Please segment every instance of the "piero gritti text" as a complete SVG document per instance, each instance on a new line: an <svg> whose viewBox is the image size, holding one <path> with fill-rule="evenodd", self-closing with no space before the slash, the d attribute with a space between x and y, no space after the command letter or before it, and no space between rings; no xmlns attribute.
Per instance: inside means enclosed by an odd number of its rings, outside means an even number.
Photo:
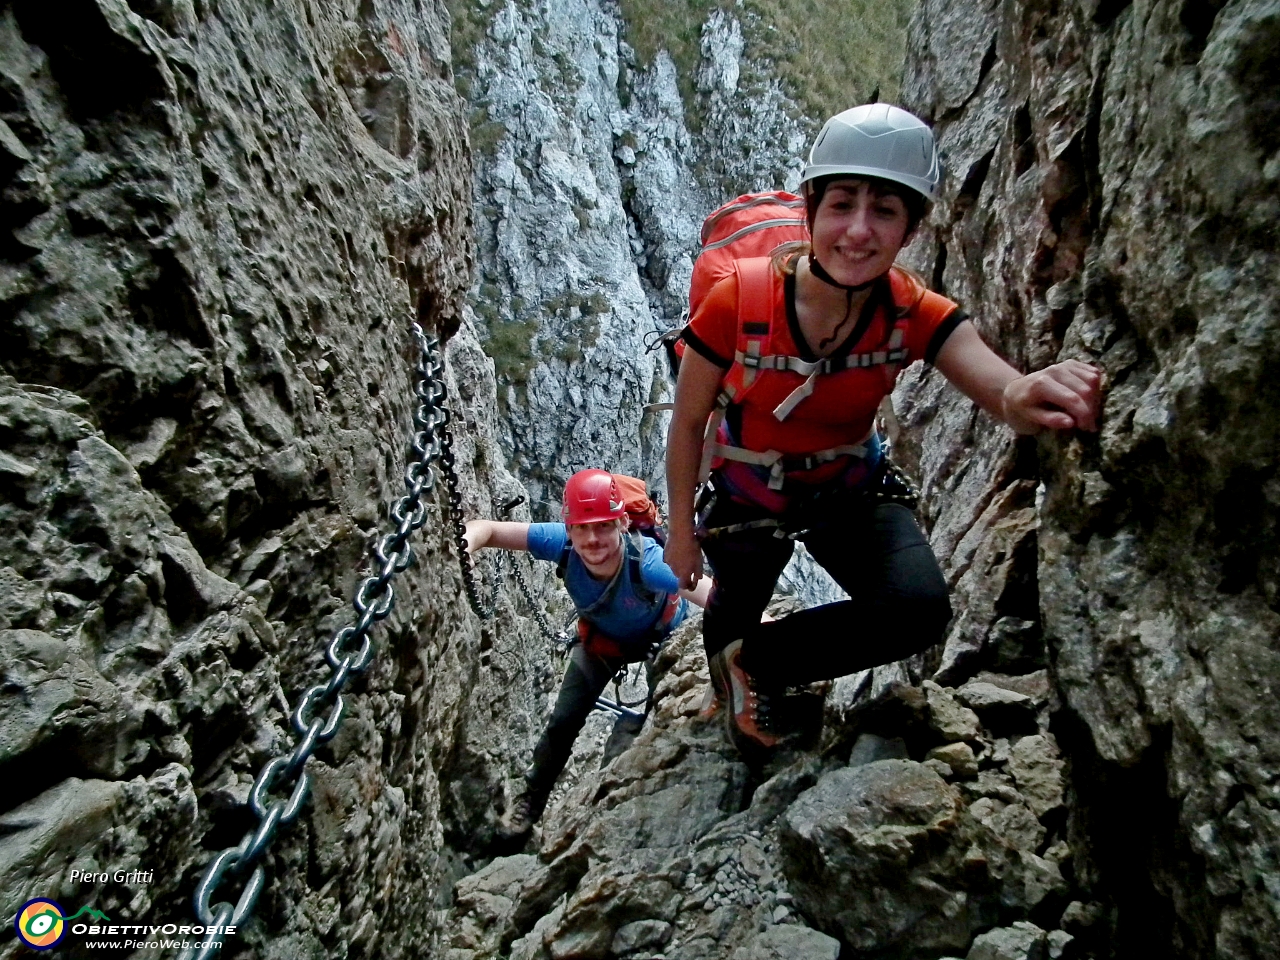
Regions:
<svg viewBox="0 0 1280 960"><path fill-rule="evenodd" d="M126 884L149 884L153 882L154 870L138 870L128 871L120 870L113 873L72 869L68 879L70 883L82 882L87 883L103 883L112 882Z"/></svg>

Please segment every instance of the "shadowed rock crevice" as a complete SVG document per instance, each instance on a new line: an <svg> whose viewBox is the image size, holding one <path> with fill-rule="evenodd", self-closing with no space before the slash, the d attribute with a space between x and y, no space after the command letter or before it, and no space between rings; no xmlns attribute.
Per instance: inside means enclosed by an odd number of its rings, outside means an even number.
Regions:
<svg viewBox="0 0 1280 960"><path fill-rule="evenodd" d="M292 748L289 700L327 675L322 646L351 619L350 598L366 571L365 550L399 492L411 420L414 304L433 327L457 331L467 279L468 162L462 106L448 85L446 27L431 7L394 3L349 24L338 11L230 3L207 9L139 1L132 12L124 3L12 4L0 14L1 269L0 408L0 519L0 646L5 652L0 754L7 772L34 762L4 819L8 855L0 869L4 899L21 904L36 890L136 920L189 918L191 885L213 851L238 844L255 820L244 804L261 764ZM437 867L440 788L431 760L488 685L486 675L461 670L473 647L436 496L429 495L417 566L400 578L386 657L350 688L342 733L312 761L319 800L274 844L280 868L237 950L246 955L275 939L299 955L417 955L445 867ZM459 457L466 498L487 500L470 464L492 425L468 398L486 376L461 334L446 376L467 457ZM379 94L373 131L334 107L346 97L331 67L360 31ZM104 871L154 870L154 885L70 882L69 869L89 862ZM322 903L343 902L339 933L304 919ZM393 919L402 941L375 934L380 916ZM435 667L430 697L422 694L422 661Z"/></svg>
<svg viewBox="0 0 1280 960"><path fill-rule="evenodd" d="M140 114L150 112L149 121L160 121L161 114L153 108L168 92L153 52L146 47L139 34L127 27L118 10L111 11L121 22L111 24L102 6L92 0L70 0L56 8L36 2L15 2L11 8L23 33L48 56L54 78L70 107L73 117L81 122L102 119L118 112Z"/></svg>

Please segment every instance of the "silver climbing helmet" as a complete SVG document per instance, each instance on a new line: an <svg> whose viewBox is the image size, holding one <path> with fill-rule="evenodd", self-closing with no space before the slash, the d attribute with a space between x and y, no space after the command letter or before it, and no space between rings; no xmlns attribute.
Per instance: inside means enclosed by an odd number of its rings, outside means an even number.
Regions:
<svg viewBox="0 0 1280 960"><path fill-rule="evenodd" d="M873 103L852 108L828 119L811 148L801 183L821 177L841 175L878 177L901 184L920 194L931 204L939 198L943 170L933 135L929 127L911 113L889 104Z"/></svg>

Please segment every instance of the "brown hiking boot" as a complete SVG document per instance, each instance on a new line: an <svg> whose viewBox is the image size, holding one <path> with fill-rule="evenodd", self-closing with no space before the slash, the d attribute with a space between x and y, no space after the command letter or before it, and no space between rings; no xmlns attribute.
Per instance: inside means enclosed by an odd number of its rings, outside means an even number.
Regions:
<svg viewBox="0 0 1280 960"><path fill-rule="evenodd" d="M499 837L504 840L512 840L527 836L544 811L547 800L547 795L526 788L516 798L507 814L500 820L497 832Z"/></svg>
<svg viewBox="0 0 1280 960"><path fill-rule="evenodd" d="M742 668L740 660L742 641L736 640L709 659L709 672L719 700L725 707L725 721L730 740L743 756L756 757L762 751L769 750L781 743L781 738L774 734L770 726L770 696L757 688L755 680Z"/></svg>

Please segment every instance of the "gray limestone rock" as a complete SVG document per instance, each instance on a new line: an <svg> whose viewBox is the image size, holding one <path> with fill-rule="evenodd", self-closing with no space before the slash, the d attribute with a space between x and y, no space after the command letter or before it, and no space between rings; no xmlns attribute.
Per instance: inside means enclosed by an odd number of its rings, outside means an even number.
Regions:
<svg viewBox="0 0 1280 960"><path fill-rule="evenodd" d="M840 945L838 941L815 930L794 925L768 927L745 945L741 946L730 956L729 960L836 960L840 952Z"/></svg>
<svg viewBox="0 0 1280 960"><path fill-rule="evenodd" d="M646 954L659 952L672 935L672 924L657 920L637 920L619 927L615 934L610 947L611 952L620 956Z"/></svg>
<svg viewBox="0 0 1280 960"><path fill-rule="evenodd" d="M824 926L841 931L841 938L860 951L880 951L908 936L919 949L939 950L967 946L976 919L969 914L967 895L937 883L946 866L959 827L960 798L957 792L928 768L905 760L883 760L829 772L793 803L784 816L779 841L790 888L804 912Z"/></svg>
<svg viewBox="0 0 1280 960"><path fill-rule="evenodd" d="M974 711L958 703L951 693L933 681L925 681L923 685L928 701L930 727L948 743L978 739L980 728L978 716Z"/></svg>
<svg viewBox="0 0 1280 960"><path fill-rule="evenodd" d="M1061 960L1075 938L1070 934L1062 930L1054 930L1047 933L1046 941L1048 957L1052 960Z"/></svg>
<svg viewBox="0 0 1280 960"><path fill-rule="evenodd" d="M1035 735L1021 738L1011 747L1008 766L1020 794L1025 797L1032 810L1040 817L1062 806L1064 802L1063 762L1059 757L1057 746L1051 736Z"/></svg>
<svg viewBox="0 0 1280 960"><path fill-rule="evenodd" d="M1029 922L1020 921L1010 926L992 930L978 936L966 956L966 960L1045 960L1048 954L1045 933L1042 929Z"/></svg>
<svg viewBox="0 0 1280 960"><path fill-rule="evenodd" d="M40 890L121 919L188 920L192 885L214 848L240 842L251 782L267 760L292 750L291 703L328 676L322 648L347 624L370 544L402 482L414 400L412 320L452 342L447 372L463 503L472 512L515 487L496 451L492 372L464 367L463 297L470 281L470 162L463 102L453 93L446 14L440 6L390 2L346 8L282 8L250 1L210 6L89 0L61 10L26 4L0 12L0 84L6 90L0 168L7 241L0 252L0 295L5 313L0 380L0 631L6 696L0 706L0 763L8 774L0 894L18 904ZM312 803L273 843L270 895L261 898L246 948L274 956L431 953L436 899L447 896L454 869L444 837L482 832L492 791L516 764L518 749L492 731L492 711L540 719L546 696L536 682L550 655L528 644L504 589L489 637L465 608L440 493L428 491L414 567L396 578L394 611L375 633L375 662L348 697L339 735L311 759ZM69 882L78 865L155 874L149 885Z"/></svg>
<svg viewBox="0 0 1280 960"><path fill-rule="evenodd" d="M1037 729L1035 701L1026 695L991 683L973 680L956 690L955 696L981 719L983 726L995 736L1007 736L1012 733L1029 732Z"/></svg>
<svg viewBox="0 0 1280 960"><path fill-rule="evenodd" d="M852 767L887 759L909 759L906 743L902 738L886 739L870 733L863 733L857 739L850 754L848 765Z"/></svg>
<svg viewBox="0 0 1280 960"><path fill-rule="evenodd" d="M967 743L950 743L930 750L926 757L942 761L958 776L964 778L975 777L978 773L978 763L973 750Z"/></svg>
<svg viewBox="0 0 1280 960"><path fill-rule="evenodd" d="M1035 548L1028 564L980 608L1028 623L1043 636L1057 695L1084 727L1072 757L1077 870L1115 910L1120 930L1144 931L1107 947L1122 953L1212 952L1233 958L1268 952L1280 931L1274 914L1250 864L1275 861L1280 842L1273 818L1249 801L1279 756L1267 687L1277 673L1267 639L1277 632L1274 462L1277 419L1267 381L1280 349L1274 297L1275 237L1261 222L1278 204L1269 104L1274 82L1263 65L1275 41L1274 5L1252 1L1190 17L1152 4L972 5L926 0L913 19L904 103L932 118L953 177L910 257L969 311L986 339L1025 370L1073 357L1100 364L1109 378L1101 432L1014 441L924 371L907 374L895 397L899 418L919 455L932 541L957 584L977 551L955 549L985 510L1021 484L1034 482ZM983 631L982 618L966 614L965 635L946 660L959 665ZM1155 931L1144 928L1154 904L1174 920ZM961 610L976 610L970 594L952 599ZM1112 802L1119 795L1134 797L1133 812ZM1139 812L1166 810L1158 824Z"/></svg>

